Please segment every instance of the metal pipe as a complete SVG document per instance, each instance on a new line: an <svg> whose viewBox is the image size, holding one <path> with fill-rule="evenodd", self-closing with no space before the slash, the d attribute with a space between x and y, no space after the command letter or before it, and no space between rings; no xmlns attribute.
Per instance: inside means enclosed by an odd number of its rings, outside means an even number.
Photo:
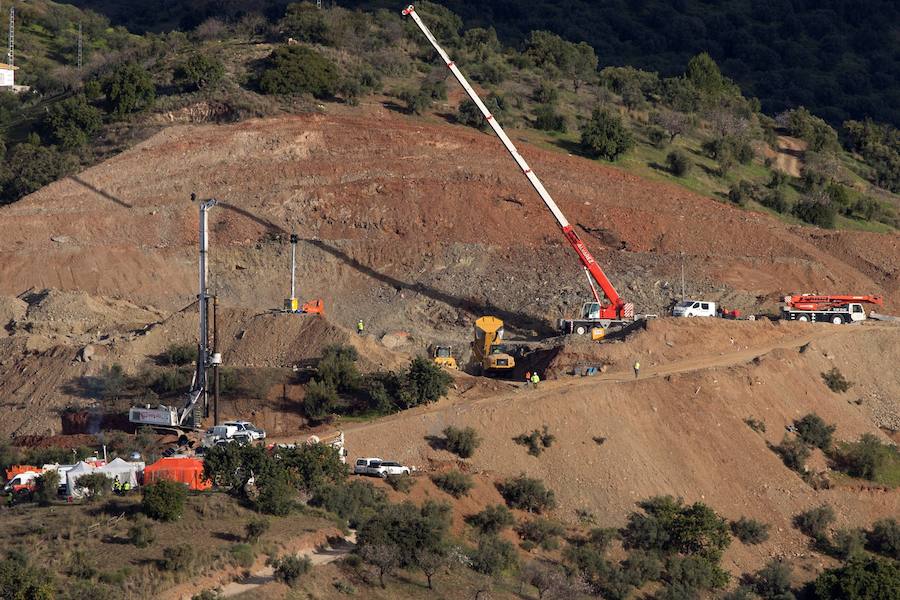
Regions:
<svg viewBox="0 0 900 600"><path fill-rule="evenodd" d="M299 239L297 235L292 233L290 236L291 250L291 288L290 297L292 300L296 298L295 287L295 283L296 279L295 275L296 267L296 249Z"/></svg>

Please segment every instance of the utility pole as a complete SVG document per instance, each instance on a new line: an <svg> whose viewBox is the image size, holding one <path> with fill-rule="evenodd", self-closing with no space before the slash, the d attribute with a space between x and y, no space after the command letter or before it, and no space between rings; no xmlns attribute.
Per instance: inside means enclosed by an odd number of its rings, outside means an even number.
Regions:
<svg viewBox="0 0 900 600"><path fill-rule="evenodd" d="M684 251L681 254L681 297L682 301L685 300L685 287L684 264Z"/></svg>
<svg viewBox="0 0 900 600"><path fill-rule="evenodd" d="M9 12L9 21L8 44L8 60L7 62L10 67L13 67L15 58L14 51L14 41L15 19L15 11L14 6L11 6Z"/></svg>
<svg viewBox="0 0 900 600"><path fill-rule="evenodd" d="M83 23L79 22L78 27L77 52L77 67L80 71L83 65L83 37L82 24Z"/></svg>

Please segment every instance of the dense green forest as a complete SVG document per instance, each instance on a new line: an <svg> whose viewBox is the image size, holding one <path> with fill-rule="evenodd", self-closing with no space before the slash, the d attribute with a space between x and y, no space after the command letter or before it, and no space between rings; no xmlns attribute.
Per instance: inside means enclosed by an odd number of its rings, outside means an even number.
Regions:
<svg viewBox="0 0 900 600"><path fill-rule="evenodd" d="M801 104L836 126L849 119L871 119L900 126L900 52L896 51L900 32L900 4L891 0L860 0L852 3L840 0L618 0L592 1L444 0L443 4L462 17L467 27L494 27L503 43L521 47L531 30L547 30L573 42L586 41L594 48L603 66L632 66L670 76L680 74L690 57L708 51L726 75L739 84L746 95L759 98L764 111L773 114ZM136 32L169 28L192 29L210 16L234 20L254 11L273 18L281 14L288 0L150 0L138 3L109 0L75 0L74 4L91 8ZM379 0L338 0L337 5L352 7L378 7L397 12L405 2ZM325 0L326 7L336 2Z"/></svg>
<svg viewBox="0 0 900 600"><path fill-rule="evenodd" d="M203 19L193 28L135 34L95 12L45 0L34 0L18 7L19 81L33 88L26 94L0 93L0 131L5 159L0 169L0 203L13 201L73 171L104 159L163 126L175 113L201 105L211 120L222 122L269 115L320 110L321 103L378 104L395 111L484 129L484 120L471 101L449 104L447 87L454 84L421 33L395 10L320 8L311 3L191 3L189 11L169 11L165 18L183 23ZM610 162L646 177L669 179L699 192L751 209L768 211L790 222L806 222L821 226L887 230L900 226L897 212L900 187L900 133L893 126L866 119L843 121L839 130L801 105L770 115L704 51L691 56L672 74L606 64L590 44L572 42L544 29L530 32L519 45L504 44L493 28L465 27L463 20L443 5L422 1L417 9L464 71L482 89L494 115L535 144ZM785 173L776 163L779 134L803 139L802 172ZM75 33L80 22L85 32L85 66L75 66Z"/></svg>

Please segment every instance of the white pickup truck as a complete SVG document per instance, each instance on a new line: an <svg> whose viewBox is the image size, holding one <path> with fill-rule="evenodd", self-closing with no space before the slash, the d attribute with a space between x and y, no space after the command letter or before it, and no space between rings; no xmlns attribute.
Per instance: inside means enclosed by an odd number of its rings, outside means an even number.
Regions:
<svg viewBox="0 0 900 600"><path fill-rule="evenodd" d="M217 425L208 429L202 438L201 445L208 448L213 446L235 442L245 444L255 441L265 439L266 435L265 431L255 427L252 423L244 421L227 421L220 425Z"/></svg>
<svg viewBox="0 0 900 600"><path fill-rule="evenodd" d="M397 462L391 461L385 461L379 458L358 458L354 466L354 473L360 475L378 476L384 479L391 475L407 475L411 473L409 467L404 466Z"/></svg>

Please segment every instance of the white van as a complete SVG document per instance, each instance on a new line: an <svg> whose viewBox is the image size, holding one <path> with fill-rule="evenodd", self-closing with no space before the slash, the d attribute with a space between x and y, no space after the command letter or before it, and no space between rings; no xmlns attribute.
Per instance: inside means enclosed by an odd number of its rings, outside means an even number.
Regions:
<svg viewBox="0 0 900 600"><path fill-rule="evenodd" d="M674 307L672 314L676 317L717 317L716 307L716 303L707 301L683 300Z"/></svg>

